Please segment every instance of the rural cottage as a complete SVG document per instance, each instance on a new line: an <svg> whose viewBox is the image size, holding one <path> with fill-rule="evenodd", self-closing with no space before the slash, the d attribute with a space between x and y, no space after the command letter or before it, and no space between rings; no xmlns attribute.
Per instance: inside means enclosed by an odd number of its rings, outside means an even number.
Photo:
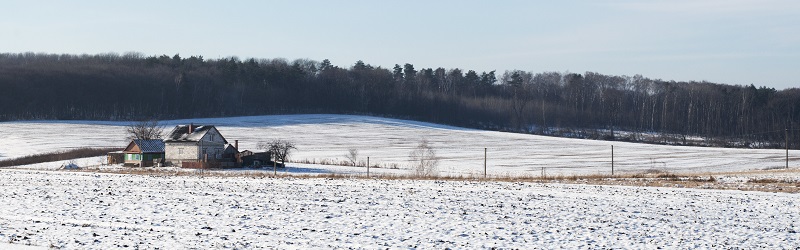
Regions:
<svg viewBox="0 0 800 250"><path fill-rule="evenodd" d="M162 162L165 156L165 145L163 141L159 139L144 140L136 139L131 141L123 151L124 157L124 166L144 167L155 166Z"/></svg>
<svg viewBox="0 0 800 250"><path fill-rule="evenodd" d="M218 162L222 159L227 141L214 126L209 126L189 124L190 125L178 125L172 130L164 140L165 148L165 162L167 166L190 167L193 163L206 162Z"/></svg>

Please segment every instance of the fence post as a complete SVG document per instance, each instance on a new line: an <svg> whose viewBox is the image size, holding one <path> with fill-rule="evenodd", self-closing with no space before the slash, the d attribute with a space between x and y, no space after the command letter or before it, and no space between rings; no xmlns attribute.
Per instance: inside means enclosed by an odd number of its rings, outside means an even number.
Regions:
<svg viewBox="0 0 800 250"><path fill-rule="evenodd" d="M484 178L488 177L487 176L487 148L484 148Z"/></svg>
<svg viewBox="0 0 800 250"><path fill-rule="evenodd" d="M370 157L367 157L367 178L369 178L370 172Z"/></svg>
<svg viewBox="0 0 800 250"><path fill-rule="evenodd" d="M614 147L615 146L611 145L611 174L613 177L614 173Z"/></svg>

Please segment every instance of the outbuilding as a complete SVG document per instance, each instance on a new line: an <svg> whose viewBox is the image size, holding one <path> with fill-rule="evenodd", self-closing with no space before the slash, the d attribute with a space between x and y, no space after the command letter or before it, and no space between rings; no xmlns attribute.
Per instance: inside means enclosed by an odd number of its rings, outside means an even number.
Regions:
<svg viewBox="0 0 800 250"><path fill-rule="evenodd" d="M155 166L163 162L165 155L165 145L163 141L159 139L152 139L148 140L142 139L133 139L123 151L124 157L124 165L131 167L144 167Z"/></svg>

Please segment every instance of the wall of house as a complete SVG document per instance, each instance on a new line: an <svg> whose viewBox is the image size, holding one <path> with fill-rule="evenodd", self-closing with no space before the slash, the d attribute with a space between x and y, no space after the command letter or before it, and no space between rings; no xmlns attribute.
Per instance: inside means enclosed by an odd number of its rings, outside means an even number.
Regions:
<svg viewBox="0 0 800 250"><path fill-rule="evenodd" d="M164 154L152 153L138 154L130 153L126 153L125 156L125 162L133 162L148 161L152 161L155 159L159 159L164 158Z"/></svg>
<svg viewBox="0 0 800 250"><path fill-rule="evenodd" d="M224 150L225 142L223 138L215 128L206 133L204 137L198 142L165 142L165 162L168 166L173 165L180 166L183 161L198 161L204 159L204 153L208 153L208 159L213 160L220 159Z"/></svg>
<svg viewBox="0 0 800 250"><path fill-rule="evenodd" d="M143 154L143 160L148 161L152 161L165 158L164 157L164 154L158 153L145 153L147 154Z"/></svg>
<svg viewBox="0 0 800 250"><path fill-rule="evenodd" d="M153 162L164 158L164 154L156 153L134 154L136 153L125 153L124 156L124 162L125 166L134 166L147 167L155 165Z"/></svg>
<svg viewBox="0 0 800 250"><path fill-rule="evenodd" d="M180 165L181 161L188 160L194 161L198 160L199 151L199 147L193 142L166 142L165 145L165 162L169 165Z"/></svg>
<svg viewBox="0 0 800 250"><path fill-rule="evenodd" d="M225 142L223 138L218 131L214 128L207 132L205 136L201 140L200 144L201 146L198 157L202 160L204 157L204 152L208 154L208 159L220 159L224 150Z"/></svg>
<svg viewBox="0 0 800 250"><path fill-rule="evenodd" d="M132 164L139 164L142 160L141 154L129 153L125 153L124 163L127 165Z"/></svg>
<svg viewBox="0 0 800 250"><path fill-rule="evenodd" d="M204 152L208 154L208 159L211 160L216 159L220 159L222 155L224 148L222 145L216 144L206 144L204 141L203 145L200 150L200 154L198 158L203 159L204 157Z"/></svg>

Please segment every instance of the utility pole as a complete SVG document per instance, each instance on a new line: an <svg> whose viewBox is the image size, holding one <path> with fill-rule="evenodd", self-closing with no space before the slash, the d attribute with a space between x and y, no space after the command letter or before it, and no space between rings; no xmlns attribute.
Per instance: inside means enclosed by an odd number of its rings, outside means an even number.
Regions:
<svg viewBox="0 0 800 250"><path fill-rule="evenodd" d="M487 176L487 148L484 148L484 178L488 177Z"/></svg>
<svg viewBox="0 0 800 250"><path fill-rule="evenodd" d="M369 177L370 171L369 173L370 167L370 157L367 157L367 178L369 178Z"/></svg>
<svg viewBox="0 0 800 250"><path fill-rule="evenodd" d="M790 168L789 167L789 159L788 152L789 148L788 141L788 128L786 128L785 131L785 139L786 157L786 169Z"/></svg>

